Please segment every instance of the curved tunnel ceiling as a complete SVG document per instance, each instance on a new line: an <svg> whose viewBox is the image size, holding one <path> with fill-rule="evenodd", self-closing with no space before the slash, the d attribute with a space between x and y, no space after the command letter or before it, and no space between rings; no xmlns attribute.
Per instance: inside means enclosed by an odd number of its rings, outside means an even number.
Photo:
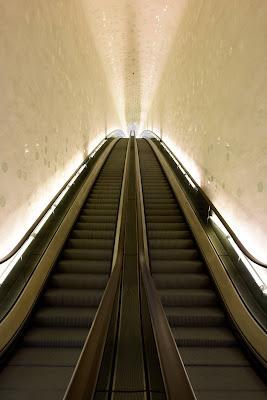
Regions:
<svg viewBox="0 0 267 400"><path fill-rule="evenodd" d="M143 130L154 93L158 85L178 26L183 14L187 0L156 0L152 2L148 0L138 0L134 2L127 0L105 0L93 1L83 0L84 6L96 47L100 56L121 121L125 131L140 128L139 133Z"/></svg>
<svg viewBox="0 0 267 400"><path fill-rule="evenodd" d="M267 87L266 72L266 26L267 2L262 0L247 0L244 4L239 0L133 0L76 0L70 1L15 0L1 3L0 52L2 61L0 78L1 98L0 201L0 256L4 257L17 243L73 172L102 139L117 128L127 132L134 128L139 134L145 129L151 130L163 139L208 196L245 246L257 258L266 262L267 169L266 100Z"/></svg>

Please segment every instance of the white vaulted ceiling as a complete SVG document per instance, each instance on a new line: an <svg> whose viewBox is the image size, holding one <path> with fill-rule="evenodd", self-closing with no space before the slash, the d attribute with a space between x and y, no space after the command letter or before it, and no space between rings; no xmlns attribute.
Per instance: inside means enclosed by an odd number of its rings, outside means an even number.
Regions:
<svg viewBox="0 0 267 400"><path fill-rule="evenodd" d="M83 0L85 10L97 50L101 58L110 87L120 118L125 130L136 128L143 130L144 126L154 93L158 85L178 26L183 14L187 0L138 0L134 1L126 0L101 0L97 1Z"/></svg>
<svg viewBox="0 0 267 400"><path fill-rule="evenodd" d="M266 44L267 1L262 0L91 0L0 0L0 47L1 67L0 82L1 136L0 159L0 259L12 249L83 160L110 132L121 128L126 133L133 129L140 135L144 129L153 130L167 144L211 200L243 243L254 256L266 262L267 256L267 142L266 95L267 91L266 70L267 61Z"/></svg>

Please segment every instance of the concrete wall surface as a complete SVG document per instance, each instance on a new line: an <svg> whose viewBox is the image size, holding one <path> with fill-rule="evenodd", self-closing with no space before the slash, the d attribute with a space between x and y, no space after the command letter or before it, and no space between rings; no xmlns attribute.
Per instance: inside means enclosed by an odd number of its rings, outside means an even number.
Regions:
<svg viewBox="0 0 267 400"><path fill-rule="evenodd" d="M266 78L267 62L266 40L267 30L267 2L263 0L221 0L188 0L185 12L176 34L167 63L150 109L146 127L159 135L173 151L199 184L249 251L263 262L267 262L267 124L266 116L267 82Z"/></svg>
<svg viewBox="0 0 267 400"><path fill-rule="evenodd" d="M0 124L0 259L13 248L65 182L88 154L108 133L122 127L92 37L82 0L14 0L10 1L0 0L0 52L1 64L0 85L1 89L0 106L1 111Z"/></svg>

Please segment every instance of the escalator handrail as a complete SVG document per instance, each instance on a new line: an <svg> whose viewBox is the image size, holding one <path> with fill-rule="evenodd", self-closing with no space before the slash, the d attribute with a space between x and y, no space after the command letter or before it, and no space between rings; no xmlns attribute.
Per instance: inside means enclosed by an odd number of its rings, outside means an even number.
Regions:
<svg viewBox="0 0 267 400"><path fill-rule="evenodd" d="M190 382L186 372L180 355L172 334L162 305L153 280L150 271L145 219L140 168L137 144L135 139L135 156L137 199L138 247L139 261L145 289L150 312L151 319L163 378L167 399L171 400L175 399L188 400L196 399Z"/></svg>
<svg viewBox="0 0 267 400"><path fill-rule="evenodd" d="M63 400L86 400L93 399L94 395L103 354L113 306L121 272L123 256L126 209L126 203L129 168L129 160L130 140L128 142L121 192L117 224L114 247L111 275L103 295L98 309L84 346L68 387Z"/></svg>
<svg viewBox="0 0 267 400"><path fill-rule="evenodd" d="M212 211L216 214L220 221L225 227L236 244L246 257L254 263L262 267L267 268L267 263L265 263L261 261L252 255L246 248L236 235L231 228L227 223L218 210L209 198L195 180L192 176L173 152L170 149L155 133L151 131L151 132L160 143L164 143L164 145L168 150L168 151L178 162L180 166L181 166L188 176L193 182L210 207ZM143 138L149 142L148 138Z"/></svg>

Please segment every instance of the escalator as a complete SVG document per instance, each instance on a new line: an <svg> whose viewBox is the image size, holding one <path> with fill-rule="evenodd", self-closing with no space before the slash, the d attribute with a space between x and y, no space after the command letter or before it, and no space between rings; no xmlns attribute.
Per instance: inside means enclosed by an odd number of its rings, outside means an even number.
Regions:
<svg viewBox="0 0 267 400"><path fill-rule="evenodd" d="M117 217L125 159L128 139L120 139L113 148L99 174L68 237L64 247L60 254L25 330L17 342L12 355L0 375L0 399L62 399L70 380L91 326L110 275Z"/></svg>
<svg viewBox="0 0 267 400"><path fill-rule="evenodd" d="M0 399L62 399L65 395L68 400L93 398L98 399L177 399L193 399L194 395L184 371L185 367L197 399L251 399L260 400L266 398L266 388L241 350L238 337L233 332L206 265L169 183L154 153L145 139L137 140L140 164L151 272L175 342L172 347L160 316L163 311L157 306L153 315L154 300L149 299L147 281L140 262L140 248L141 238L136 208L140 201L135 180L139 176L136 150L131 137L128 152L129 157L126 190L122 190L122 182L128 139L120 139L107 158L60 253L32 314L9 355L8 363L0 374ZM94 338L89 344L97 349L97 357L101 367L95 387L91 384L88 374L88 358L92 357L91 371L96 369L93 353L84 351L88 343L84 346L101 300L109 303L106 287L113 281L117 301L110 301L111 317L107 338L101 333L105 347L102 359ZM113 253L121 190L124 194L121 224L124 238L120 243L120 250L123 261L120 268L114 267ZM70 390L65 394L78 360L82 368L75 370L77 380ZM183 361L166 356L167 352L177 352L176 344ZM167 383L164 372L172 369L178 373ZM164 338L166 353L162 352L157 336ZM91 386L91 396L86 395L87 388L78 392L81 386L87 386ZM100 325L109 320L106 313L105 318L99 319ZM160 320L158 334L155 320ZM173 391L168 391L168 385L174 387ZM120 284L114 284L116 278Z"/></svg>
<svg viewBox="0 0 267 400"><path fill-rule="evenodd" d="M174 338L196 396L198 400L229 399L247 399L262 400L266 398L266 386L259 377L242 351L237 337L233 332L229 321L215 288L208 270L197 246L194 238L168 181L154 153L145 139L139 139L138 144L145 213L151 273L159 295Z"/></svg>

